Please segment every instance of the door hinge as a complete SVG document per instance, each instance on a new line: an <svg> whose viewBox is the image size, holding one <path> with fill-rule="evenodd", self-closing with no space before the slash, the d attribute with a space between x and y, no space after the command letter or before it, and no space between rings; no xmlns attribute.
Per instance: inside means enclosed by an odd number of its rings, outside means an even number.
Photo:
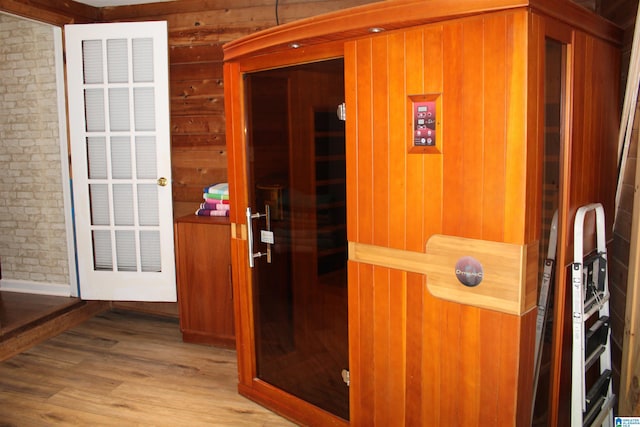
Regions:
<svg viewBox="0 0 640 427"><path fill-rule="evenodd" d="M342 121L346 121L346 105L344 102L340 104L337 109L337 114L338 118Z"/></svg>
<svg viewBox="0 0 640 427"><path fill-rule="evenodd" d="M341 373L344 383L348 386L350 386L350 374L349 370L345 369L343 369Z"/></svg>

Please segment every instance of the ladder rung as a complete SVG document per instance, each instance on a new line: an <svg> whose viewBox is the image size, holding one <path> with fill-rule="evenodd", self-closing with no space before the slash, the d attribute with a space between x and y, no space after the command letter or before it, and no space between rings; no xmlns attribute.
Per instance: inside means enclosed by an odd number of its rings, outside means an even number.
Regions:
<svg viewBox="0 0 640 427"><path fill-rule="evenodd" d="M587 412L589 412L593 404L594 403L600 400L600 397L606 397L608 390L609 382L611 378L611 369L606 369L600 376L589 390L587 394L585 399L587 407Z"/></svg>
<svg viewBox="0 0 640 427"><path fill-rule="evenodd" d="M598 402L589 409L583 417L583 427L590 427L596 418L600 411L606 398L601 396L598 400Z"/></svg>
<svg viewBox="0 0 640 427"><path fill-rule="evenodd" d="M593 364L597 361L601 354L605 352L606 346L602 345L600 345L592 352L591 352L585 360L585 368L584 366L585 371L589 370Z"/></svg>
<svg viewBox="0 0 640 427"><path fill-rule="evenodd" d="M602 316L591 326L585 335L585 352L587 355L592 353L600 345L606 345L609 334L609 316Z"/></svg>
<svg viewBox="0 0 640 427"><path fill-rule="evenodd" d="M612 394L611 396L607 397L605 401L600 405L598 405L599 411L594 411L596 416L592 422L590 427L602 426L606 418L609 416L616 401L616 396Z"/></svg>
<svg viewBox="0 0 640 427"><path fill-rule="evenodd" d="M600 409L604 403L604 397L600 396L598 400L597 404L592 406L583 417L582 425L585 427L590 427L593 422L596 418L596 416L600 413Z"/></svg>

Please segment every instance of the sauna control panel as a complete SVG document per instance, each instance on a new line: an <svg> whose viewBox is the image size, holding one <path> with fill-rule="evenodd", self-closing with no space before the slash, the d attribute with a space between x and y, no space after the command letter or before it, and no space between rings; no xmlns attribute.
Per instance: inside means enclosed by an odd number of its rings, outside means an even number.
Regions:
<svg viewBox="0 0 640 427"><path fill-rule="evenodd" d="M414 146L436 146L436 101L413 101L413 142Z"/></svg>

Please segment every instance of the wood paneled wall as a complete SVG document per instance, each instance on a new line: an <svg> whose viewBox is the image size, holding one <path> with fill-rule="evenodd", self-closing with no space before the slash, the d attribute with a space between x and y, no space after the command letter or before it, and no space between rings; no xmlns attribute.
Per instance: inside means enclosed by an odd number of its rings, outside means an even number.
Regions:
<svg viewBox="0 0 640 427"><path fill-rule="evenodd" d="M163 3L97 8L66 0L0 0L0 10L60 26L72 23L167 20L169 32L170 91L174 217L178 217L195 211L202 199L202 188L210 184L227 180L227 168L222 66L222 47L224 43L275 25L346 8L374 2L376 0L297 0L282 2L277 10L273 0L185 0Z"/></svg>
<svg viewBox="0 0 640 427"><path fill-rule="evenodd" d="M172 154L174 216L178 217L195 211L202 199L203 186L228 180L224 106L223 59L222 44L248 34L283 23L336 10L373 2L372 0L353 0L341 1L301 0L282 2L276 11L274 0L181 0L176 2L107 8L101 9L102 20L106 22L136 20L167 20L169 29Z"/></svg>
<svg viewBox="0 0 640 427"><path fill-rule="evenodd" d="M537 135L527 142L527 89L537 81L528 84L528 14L521 10L435 24L347 43L345 50L345 74L356 78L346 82L348 114L356 114L357 127L348 129L348 140L358 142L347 147L348 193L348 241L422 252L429 236L437 233L525 245L537 237L541 203L527 198L529 194L540 194L537 158L526 150L537 151ZM425 276L352 262L349 268L351 356L352 383L353 425L443 425L453 422L462 425L525 425L529 423L535 310L521 317L439 300L426 291ZM441 154L408 154L407 95L442 93L443 148Z"/></svg>

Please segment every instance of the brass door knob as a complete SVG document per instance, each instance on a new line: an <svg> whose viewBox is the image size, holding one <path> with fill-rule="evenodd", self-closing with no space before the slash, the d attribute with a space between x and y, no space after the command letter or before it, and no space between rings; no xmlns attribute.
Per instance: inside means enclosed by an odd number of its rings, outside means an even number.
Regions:
<svg viewBox="0 0 640 427"><path fill-rule="evenodd" d="M162 187L166 186L168 181L167 178L163 177L159 177L157 181L157 184Z"/></svg>

